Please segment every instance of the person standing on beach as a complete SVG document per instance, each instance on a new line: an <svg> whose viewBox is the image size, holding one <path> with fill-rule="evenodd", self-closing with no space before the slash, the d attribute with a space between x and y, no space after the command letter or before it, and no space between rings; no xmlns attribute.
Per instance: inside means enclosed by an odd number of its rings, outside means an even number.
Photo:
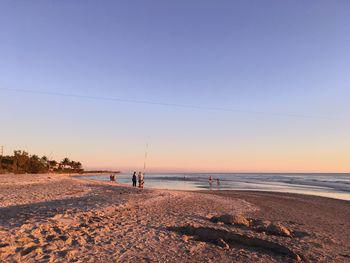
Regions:
<svg viewBox="0 0 350 263"><path fill-rule="evenodd" d="M217 189L220 189L220 179L218 177L216 180L217 185Z"/></svg>
<svg viewBox="0 0 350 263"><path fill-rule="evenodd" d="M115 181L115 176L116 175L112 174L110 176L110 181Z"/></svg>
<svg viewBox="0 0 350 263"><path fill-rule="evenodd" d="M144 188L144 173L141 173L142 180L141 181L141 188Z"/></svg>
<svg viewBox="0 0 350 263"><path fill-rule="evenodd" d="M133 187L136 187L137 185L137 179L136 172L134 172L132 178Z"/></svg>
<svg viewBox="0 0 350 263"><path fill-rule="evenodd" d="M209 182L209 189L212 190L212 183L213 179L212 176L209 176L209 180L208 178Z"/></svg>
<svg viewBox="0 0 350 263"><path fill-rule="evenodd" d="M143 188L144 182L144 177L142 172L139 172L138 177L139 184L139 188Z"/></svg>

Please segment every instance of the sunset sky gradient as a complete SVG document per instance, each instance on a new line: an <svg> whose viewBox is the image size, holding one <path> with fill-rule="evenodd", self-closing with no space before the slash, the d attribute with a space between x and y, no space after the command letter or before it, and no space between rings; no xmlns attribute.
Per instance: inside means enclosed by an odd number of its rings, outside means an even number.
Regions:
<svg viewBox="0 0 350 263"><path fill-rule="evenodd" d="M23 149L40 155L47 154L58 160L66 156L82 162L85 168L106 168L127 171L142 168L144 158L145 144L149 143L148 171L201 172L350 172L350 1L245 1L149 1L0 1L0 145L4 145L5 154L11 154L14 149ZM105 98L184 105L189 107L109 100ZM43 94L36 91L58 93L63 95ZM222 108L226 110L215 110L210 108Z"/></svg>

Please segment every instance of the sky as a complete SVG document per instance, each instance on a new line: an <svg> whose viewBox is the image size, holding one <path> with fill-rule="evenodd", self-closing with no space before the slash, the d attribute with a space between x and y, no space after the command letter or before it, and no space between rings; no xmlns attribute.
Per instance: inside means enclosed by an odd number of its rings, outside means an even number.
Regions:
<svg viewBox="0 0 350 263"><path fill-rule="evenodd" d="M0 145L4 145L4 153L9 154L18 149L60 160L66 156L81 161L86 169L115 169L125 171L138 170L143 166L146 144L148 142L147 172L350 172L350 1L299 0L231 1L182 0L176 1L27 1L5 0L0 3Z"/></svg>

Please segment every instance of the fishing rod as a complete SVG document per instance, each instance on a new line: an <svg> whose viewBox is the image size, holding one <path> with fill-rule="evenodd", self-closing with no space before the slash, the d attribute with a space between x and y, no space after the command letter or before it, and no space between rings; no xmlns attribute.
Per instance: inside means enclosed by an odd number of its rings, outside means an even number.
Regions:
<svg viewBox="0 0 350 263"><path fill-rule="evenodd" d="M148 153L148 143L146 143L146 145L144 159L143 174L145 174L146 168L146 164Z"/></svg>

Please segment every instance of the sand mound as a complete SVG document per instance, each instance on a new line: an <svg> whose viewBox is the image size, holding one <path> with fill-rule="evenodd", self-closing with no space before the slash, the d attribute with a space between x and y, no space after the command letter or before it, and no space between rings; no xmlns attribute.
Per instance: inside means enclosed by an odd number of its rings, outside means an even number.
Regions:
<svg viewBox="0 0 350 263"><path fill-rule="evenodd" d="M179 232L183 234L194 236L199 240L213 243L225 248L229 248L231 244L239 244L245 246L261 248L267 251L284 255L293 259L297 261L301 261L301 257L296 253L287 247L278 243L262 239L227 231L226 230L204 227L196 227L187 225L182 227L169 227L168 230Z"/></svg>

